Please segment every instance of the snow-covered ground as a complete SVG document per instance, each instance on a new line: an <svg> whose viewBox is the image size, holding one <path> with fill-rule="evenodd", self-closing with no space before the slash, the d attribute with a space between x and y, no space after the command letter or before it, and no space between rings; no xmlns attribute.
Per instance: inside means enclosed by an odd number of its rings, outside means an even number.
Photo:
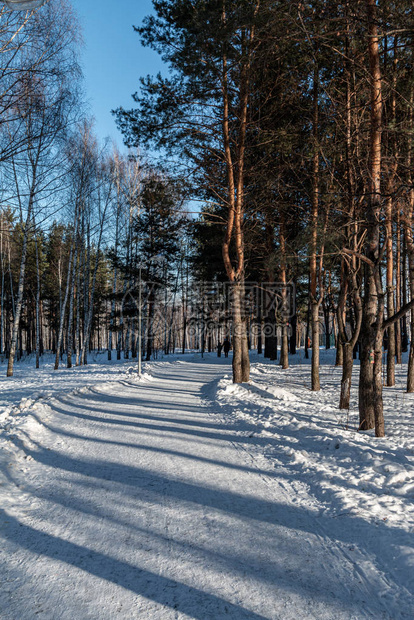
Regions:
<svg viewBox="0 0 414 620"><path fill-rule="evenodd" d="M370 433L358 433L355 387L349 413L338 411L340 369L334 368L332 352L322 352L321 393L312 393L309 388L309 366L300 352L287 372L253 354L251 383L235 387L231 382L231 359L192 355L150 363L139 381L134 363L91 364L84 368L54 372L50 363L37 372L26 365L16 366L15 378L0 377L0 448L1 452L0 507L1 568L0 617L5 620L146 618L321 619L328 620L369 618L395 620L414 617L414 396L403 393L404 367L397 370L397 387L385 389L386 439L377 439Z"/></svg>
<svg viewBox="0 0 414 620"><path fill-rule="evenodd" d="M229 375L217 382L216 398L227 420L233 420L239 432L243 433L257 463L274 473L293 494L292 501L316 513L321 521L336 525L339 539L345 538L350 544L349 551L362 547L378 560L377 569L384 572L384 577L390 578L409 594L411 615L414 619L414 394L405 394L406 364L396 367L396 388L384 388L384 409L387 436L383 439L374 438L374 432L358 432L357 385L359 366L354 367L352 398L349 412L338 410L341 369L334 366L334 352L320 351L324 362L321 368L322 389L319 393L311 392L309 362L299 353L292 368L284 372L276 363L253 363L250 384L233 385ZM397 605L390 617L399 617L400 610Z"/></svg>
<svg viewBox="0 0 414 620"><path fill-rule="evenodd" d="M39 369L35 369L35 361L33 355L15 364L13 377L6 378L7 362L0 363L0 500L8 501L4 496L3 490L6 486L5 475L7 471L7 464L11 457L11 453L20 454L18 446L15 440L19 427L34 423L31 414L37 401L44 403L54 395L61 392L70 392L87 386L121 378L130 374L136 370L136 361L120 359L108 362L106 353L95 353L90 356L88 365L81 367L66 368L63 360L58 371L54 370L54 355L44 355Z"/></svg>
<svg viewBox="0 0 414 620"><path fill-rule="evenodd" d="M234 385L228 376L218 382L217 399L224 411L241 421L254 425L253 437L260 438L259 452L271 461L271 466L283 476L295 477L304 483L321 505L324 511L335 516L341 514L358 515L370 522L386 521L390 527L397 527L414 534L414 394L406 394L403 389L407 366L397 367L397 387L384 389L384 411L387 435L385 439L374 438L374 431L358 432L357 383L359 367L355 367L353 396L349 412L338 410L341 369L334 366L333 352L322 352L326 362L321 368L322 389L318 394L309 389L309 365L299 356L291 369L284 371L276 364L257 362L253 364L250 384Z"/></svg>
<svg viewBox="0 0 414 620"><path fill-rule="evenodd" d="M16 362L14 366L14 375L10 378L6 378L7 362L0 363L0 420L4 420L11 411L17 406L21 410L30 405L25 399L32 399L44 398L61 391L69 391L87 385L118 378L135 369L137 365L136 360L113 360L108 363L106 352L93 353L89 356L88 365L67 370L65 360L61 361L59 371L54 371L55 358L50 353L43 356L39 369L35 369L35 361L33 355L20 362Z"/></svg>

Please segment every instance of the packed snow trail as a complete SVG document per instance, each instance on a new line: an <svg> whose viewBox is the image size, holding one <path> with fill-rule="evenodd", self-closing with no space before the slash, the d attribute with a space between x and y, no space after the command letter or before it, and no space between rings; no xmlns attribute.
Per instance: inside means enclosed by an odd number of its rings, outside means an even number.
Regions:
<svg viewBox="0 0 414 620"><path fill-rule="evenodd" d="M21 469L11 468L14 483L19 485L19 502L0 511L0 529L2 564L0 616L3 620L47 620L174 619L311 619L326 620L411 617L408 610L389 601L390 582L373 567L372 558L352 546L349 528L330 530L329 520L318 519L318 513L291 501L294 491L268 470L261 469L248 447L245 436L226 423L208 398L217 380L230 370L227 360L154 364L151 378L137 383L134 379L108 383L57 396L34 410L38 421L19 443L27 456Z"/></svg>

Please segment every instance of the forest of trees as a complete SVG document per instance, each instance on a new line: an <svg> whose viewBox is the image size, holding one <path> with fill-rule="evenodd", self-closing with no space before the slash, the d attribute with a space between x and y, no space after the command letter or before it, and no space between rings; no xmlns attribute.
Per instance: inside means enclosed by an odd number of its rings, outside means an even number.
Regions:
<svg viewBox="0 0 414 620"><path fill-rule="evenodd" d="M375 428L377 437L385 434L382 404L384 350L386 386L395 385L395 367L408 350L407 391L414 391L414 237L414 19L412 2L381 0L314 1L242 0L156 0L155 11L137 30L137 38L160 53L166 65L166 75L143 77L132 109L114 111L130 154L122 156L115 147L99 144L83 107L77 20L67 0L51 0L39 10L16 13L1 9L0 169L2 176L0 244L1 293L0 355L12 377L15 359L32 355L37 368L45 351L55 354L55 367L86 364L91 349L108 350L108 357L138 357L138 334L142 333L143 355L149 360L160 351L211 350L229 334L233 348L233 381L249 381L250 348L285 367L299 346L311 357L310 376L312 390L320 390L319 346L336 347L336 364L343 367L338 406L349 409L353 361L358 356L360 430ZM159 150L162 165L148 164L146 149Z"/></svg>
<svg viewBox="0 0 414 620"><path fill-rule="evenodd" d="M147 332L143 348L148 359L161 348L171 348L178 342L177 327L179 320L165 320L171 309L163 312L162 330L168 325L169 337L160 336L158 301L162 297L164 309L177 298L179 273L189 272L187 245L180 239L186 237L188 220L183 211L185 189L163 169L149 165L137 151L122 156L113 144L100 145L94 133L93 122L87 115L82 93L82 77L78 61L80 45L79 25L68 0L51 0L37 10L13 12L4 7L1 11L2 72L0 142L2 187L0 221L0 267L1 275L0 328L0 354L2 362L7 362L7 375L12 377L15 360L32 356L37 369L44 352L54 353L56 371L63 360L67 367L86 364L90 349L108 349L109 360L114 349L118 358L137 357L137 303L140 279L145 310L142 323ZM161 251L166 260L159 261Z"/></svg>
<svg viewBox="0 0 414 620"><path fill-rule="evenodd" d="M169 67L170 75L143 78L132 110L118 109L118 124L130 146L153 146L184 160L198 197L205 202L198 228L198 249L210 280L217 277L208 256L221 252L226 276L232 284L233 381L248 381L249 369L247 315L243 303L246 281L278 282L283 295L284 286L292 282L300 293L299 312L307 314L312 345L311 389L320 390L319 355L321 324L333 331L337 346L337 363L343 365L340 406L349 407L353 358L358 348L360 364L359 393L360 429L375 428L377 437L384 434L382 398L383 379L382 364L384 339L387 347L387 386L395 383L395 364L407 347L410 331L406 318L414 303L414 248L412 236L414 193L412 174L413 132L413 11L411 2L357 0L334 3L325 1L222 0L202 1L160 0L155 3L156 13L137 29L143 43L158 51ZM287 366L288 336L281 303L281 364ZM409 355L407 390L414 390L414 344Z"/></svg>

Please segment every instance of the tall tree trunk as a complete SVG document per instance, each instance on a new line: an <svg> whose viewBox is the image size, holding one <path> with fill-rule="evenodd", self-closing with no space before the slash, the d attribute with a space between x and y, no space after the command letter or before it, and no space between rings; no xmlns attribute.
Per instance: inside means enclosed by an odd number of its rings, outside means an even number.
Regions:
<svg viewBox="0 0 414 620"><path fill-rule="evenodd" d="M154 294L153 287L151 287L147 300L147 318L146 341L146 361L150 361L153 350L153 320L155 300Z"/></svg>
<svg viewBox="0 0 414 620"><path fill-rule="evenodd" d="M123 297L121 301L120 313L119 326L117 342L117 360L119 361L121 358L122 347L122 343L124 328L124 319L123 315L125 303L126 294L128 286L128 282L125 277L123 288Z"/></svg>
<svg viewBox="0 0 414 620"><path fill-rule="evenodd" d="M339 409L349 409L352 378L353 362L353 351L359 337L362 323L362 302L356 275L355 262L355 256L352 260L354 264L350 269L345 267L344 260L342 263L342 269L344 280L344 285L341 289L337 312L339 335L338 340L342 343L343 359L341 385L340 400ZM355 323L351 337L347 339L346 328L346 316L345 307L348 290L348 285L350 289L354 305Z"/></svg>
<svg viewBox="0 0 414 620"><path fill-rule="evenodd" d="M112 291L111 308L109 327L108 350L108 361L112 360L113 334L115 325L116 299L117 283L117 278L118 272L116 263L115 263L113 277ZM117 261L118 257L119 233L120 203L119 205L120 195L119 182L118 184L118 199L116 212L115 233L115 261Z"/></svg>
<svg viewBox="0 0 414 620"><path fill-rule="evenodd" d="M9 240L8 247L8 269L9 273L10 289L11 303L11 307L13 320L14 322L15 314L15 300L14 293L13 280L13 276L11 266L11 255L10 246L10 242Z"/></svg>
<svg viewBox="0 0 414 620"><path fill-rule="evenodd" d="M380 66L376 0L367 0L368 34L368 50L371 94L370 105L371 110L369 172L369 196L366 209L367 232L365 246L365 253L368 260L365 263L365 291L361 335L359 402L360 429L365 430L375 427L376 436L384 436L384 427L382 403L382 323L383 295L381 287L379 247L379 230L381 210L381 142L382 120L382 86Z"/></svg>
<svg viewBox="0 0 414 620"><path fill-rule="evenodd" d="M293 285L293 295L291 300L290 317L291 329L291 333L289 345L290 355L296 355L297 342L298 336L297 306L296 301L296 287L297 283L295 278Z"/></svg>
<svg viewBox="0 0 414 620"><path fill-rule="evenodd" d="M80 344L81 330L81 271L83 271L82 265L84 258L84 251L83 244L81 244L80 249L79 259L79 263L76 281L76 314L75 337L75 365L79 367L80 359L80 350L81 342Z"/></svg>
<svg viewBox="0 0 414 620"><path fill-rule="evenodd" d="M406 238L405 233L402 238L402 264L401 262L402 270L401 276L402 282L402 306L405 306L407 303L407 249ZM407 352L408 348L408 338L407 321L407 317L405 314L402 318L402 353Z"/></svg>
<svg viewBox="0 0 414 620"><path fill-rule="evenodd" d="M113 278L112 293L111 306L109 327L108 344L108 361L112 360L113 336L115 325L116 299L117 283L117 269L115 266L114 271Z"/></svg>
<svg viewBox="0 0 414 620"><path fill-rule="evenodd" d="M318 136L319 110L319 69L315 60L313 80L313 147L314 151L313 155L312 174L312 201L311 224L310 263L310 292L311 314L312 351L311 368L311 387L312 391L320 391L320 386L319 367L320 363L319 348L319 310L321 298L321 291L319 300L317 296L317 254L319 203L319 159Z"/></svg>
<svg viewBox="0 0 414 620"><path fill-rule="evenodd" d="M311 306L310 283L310 275L309 273L308 283L308 287L309 293L308 298L308 302L306 318L305 340L304 349L305 355L305 359L309 359L309 350L310 330L311 310Z"/></svg>
<svg viewBox="0 0 414 620"><path fill-rule="evenodd" d="M67 368L72 368L73 333L74 308L75 296L75 290L77 265L79 271L79 260L80 244L79 233L76 239L76 243L75 254L72 269L72 273L70 291L70 298L69 309L68 326L67 349Z"/></svg>
<svg viewBox="0 0 414 620"><path fill-rule="evenodd" d="M411 134L414 124L414 115L413 111L414 97L413 89L411 89L410 97L409 118L410 135L409 136L409 143L407 151L407 164L408 176L407 183L410 188L408 195L408 204L405 210L404 224L405 240L408 257L408 267L410 295L411 300L414 300L414 240L413 236L414 214L414 193L412 173L413 157L412 137ZM411 311L411 333L407 375L407 392L414 392L414 308Z"/></svg>
<svg viewBox="0 0 414 620"><path fill-rule="evenodd" d="M233 311L233 383L248 382L250 374L250 364L244 301L245 283L244 242L243 220L244 216L244 175L248 106L249 101L251 58L253 41L255 37L254 25L252 25L249 34L242 38L240 66L239 87L238 93L239 99L237 108L238 124L236 134L232 131L229 121L233 95L228 94L230 89L228 71L228 60L225 52L222 57L222 71L221 80L223 111L222 116L222 136L224 151L224 158L227 174L227 202L228 212L225 235L222 246L223 260L227 275L233 287L234 306ZM234 266L230 254L230 247L233 240L236 260ZM225 27L227 19L225 4L223 3L222 20ZM258 12L261 0L256 0L254 15ZM234 145L234 135L238 144Z"/></svg>
<svg viewBox="0 0 414 620"><path fill-rule="evenodd" d="M35 241L36 263L36 285L37 283L36 291L35 314L36 315L35 322L35 334L36 348L35 346L36 354L36 369L40 368L40 310L41 288L40 264L39 257L39 248L38 239L36 235Z"/></svg>
<svg viewBox="0 0 414 620"><path fill-rule="evenodd" d="M67 277L66 281L65 294L63 300L61 311L58 334L54 369L57 370L59 369L59 362L63 338L64 324L65 320L67 303L69 298L70 290L70 286L72 275L72 262L74 259L75 237L77 233L75 228L74 237L71 243L69 258Z"/></svg>
<svg viewBox="0 0 414 620"><path fill-rule="evenodd" d="M342 366L344 362L344 343L346 340L346 302L349 282L346 276L346 272L344 259L342 259L341 266L340 278L339 297L337 309L336 308L338 327L338 336L336 342L336 353L335 366Z"/></svg>
<svg viewBox="0 0 414 620"><path fill-rule="evenodd" d="M341 381L340 401L339 408L342 409L349 409L350 403L351 383L352 379L353 361L353 348L349 345L351 344L347 342L342 345L343 353L343 362L342 369L343 369Z"/></svg>
<svg viewBox="0 0 414 620"><path fill-rule="evenodd" d="M249 381L249 372L250 368L248 346L246 323L244 315L244 285L240 282L236 282L233 288L233 379L234 383L241 383Z"/></svg>
<svg viewBox="0 0 414 620"><path fill-rule="evenodd" d="M84 264L84 282L83 280L84 289L83 304L84 302L83 325L83 339L80 354L80 365L87 365L88 353L88 346L84 346L87 339L89 342L89 337L87 334L89 327L90 297L90 284L91 256L91 246L90 223L89 218L86 223L86 256Z"/></svg>
<svg viewBox="0 0 414 620"><path fill-rule="evenodd" d="M88 311L86 315L86 324L84 330L84 340L81 355L81 365L87 365L87 353L89 349L92 328L92 324L97 274L100 262L101 246L107 209L109 204L111 188L109 189L106 197L105 198L104 206L100 215L100 221L99 234L96 249L96 256L92 279ZM90 252L88 252L89 256L90 258ZM90 245L88 241L88 247Z"/></svg>
<svg viewBox="0 0 414 620"><path fill-rule="evenodd" d="M396 284L395 288L396 292L395 298L396 302L395 307L395 311L398 312L401 307L401 234L400 215L400 211L398 207L396 215ZM398 320L395 325L396 357L396 364L402 364L402 353L401 330L401 321Z"/></svg>
<svg viewBox="0 0 414 620"><path fill-rule="evenodd" d="M11 341L7 371L7 376L9 377L13 376L13 367L17 348L17 344L20 326L20 321L23 303L24 285L27 255L29 229L32 219L32 213L35 194L35 180L33 180L29 197L28 208L26 220L23 231L23 237L22 252L20 264L20 270L16 303L13 324Z"/></svg>
<svg viewBox="0 0 414 620"><path fill-rule="evenodd" d="M288 332L289 302L287 291L286 259L286 247L285 226L283 213L281 213L280 233L279 235L280 239L281 265L280 274L282 290L282 298L281 317L282 321L280 363L283 369L287 369L289 366L289 360L288 355L289 351Z"/></svg>
<svg viewBox="0 0 414 620"><path fill-rule="evenodd" d="M395 314L394 296L394 280L393 247L393 199L392 194L395 188L395 179L397 171L398 156L397 141L394 134L389 142L392 149L392 162L389 167L385 213L386 219L386 254L387 258L386 275L387 307L387 314L389 318ZM395 339L396 327L394 323L388 327L387 371L387 386L395 386L395 360L396 348ZM394 36L393 80L392 78L391 113L391 117L394 133L396 124L396 100L397 78L397 53L398 39Z"/></svg>
<svg viewBox="0 0 414 620"><path fill-rule="evenodd" d="M393 316L395 311L394 302L394 280L393 276L394 272L393 263L393 249L392 226L392 204L393 202L391 196L388 196L386 200L386 250L387 254L386 277L387 303L387 317ZM387 386L395 386L395 326L393 323L388 329L387 367Z"/></svg>
<svg viewBox="0 0 414 620"><path fill-rule="evenodd" d="M183 333L182 340L182 354L185 354L187 342L186 343L187 331L187 305L188 285L188 269L187 271L187 286L184 288L184 278L182 277L181 285L182 287L182 329Z"/></svg>

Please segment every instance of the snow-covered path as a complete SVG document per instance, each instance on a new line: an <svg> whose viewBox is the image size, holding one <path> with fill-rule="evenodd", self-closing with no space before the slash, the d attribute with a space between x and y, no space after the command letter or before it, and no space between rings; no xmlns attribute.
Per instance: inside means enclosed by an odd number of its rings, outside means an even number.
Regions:
<svg viewBox="0 0 414 620"><path fill-rule="evenodd" d="M62 620L157 619L309 619L393 619L410 617L408 606L389 599L394 585L374 566L372 557L351 542L359 527L357 518L340 523L321 517L316 507L295 501L295 488L259 463L242 434L223 420L208 398L214 382L230 369L223 362L182 362L154 365L151 378L140 382L127 379L59 395L34 409L40 421L20 443L27 456L23 466L10 470L21 491L18 504L0 510L0 531L2 563L2 586L0 596L0 617L4 620Z"/></svg>

